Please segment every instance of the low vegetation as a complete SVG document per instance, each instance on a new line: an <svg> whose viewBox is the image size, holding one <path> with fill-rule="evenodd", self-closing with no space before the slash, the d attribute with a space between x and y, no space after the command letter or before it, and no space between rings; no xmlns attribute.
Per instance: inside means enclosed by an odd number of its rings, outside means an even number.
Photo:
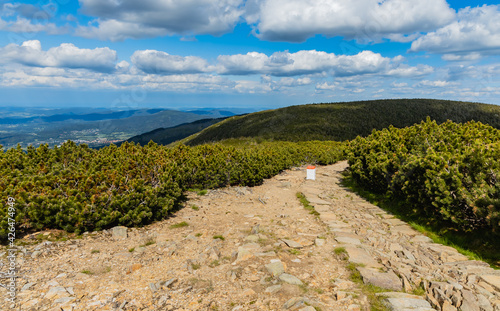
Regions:
<svg viewBox="0 0 500 311"><path fill-rule="evenodd" d="M500 209L500 130L500 106L436 100L416 99L412 100L389 100L295 106L230 118L211 126L184 141L192 147L183 144L167 147L151 142L144 146L126 142L119 147L112 145L96 150L69 141L59 147L49 148L47 144L24 151L19 147L0 152L0 195L16 199L13 207L6 204L0 205L0 238L5 242L14 219L17 234L45 229L60 229L77 234L122 225L129 227L140 226L162 219L181 205L187 191L192 190L199 195L208 194L208 190L230 185L254 186L288 168L306 163L330 164L347 157L350 165L350 181L359 191L363 191L406 221L433 238L455 246L473 258L480 258L499 263ZM300 193L296 196L313 215L315 210ZM327 140L350 141L342 143Z"/></svg>
<svg viewBox="0 0 500 311"><path fill-rule="evenodd" d="M331 164L343 157L340 144L335 142L265 143L241 148L219 144L190 147L182 145L170 148L151 143L143 147L127 142L118 147L113 145L97 150L68 141L60 147L49 148L46 144L37 148L29 147L26 153L19 146L0 153L0 192L3 198L11 197L15 199L14 207L4 204L0 206L0 238L5 240L8 234L9 218L16 220L16 233L48 229L62 229L72 233L99 230L119 225L130 227L143 225L164 218L179 205L187 189L212 189L229 185L254 186L288 168L305 163ZM208 190L199 190L198 195L205 195Z"/></svg>
<svg viewBox="0 0 500 311"><path fill-rule="evenodd" d="M346 150L350 166L350 175L353 181L363 189L373 192L386 207L405 220L414 223L414 227L422 231L437 232L434 238L456 246L466 245L465 249L474 249L485 256L495 260L500 259L498 237L500 233L500 189L498 179L500 175L500 131L490 126L477 122L458 124L450 121L439 125L430 119L420 124L401 129L390 127L381 131L374 131L369 137L352 140ZM462 248L462 253L475 257Z"/></svg>
<svg viewBox="0 0 500 311"><path fill-rule="evenodd" d="M314 206L310 205L310 203L307 199L304 194L299 192L300 193L296 193L296 196L299 200L302 205L303 205L304 209L308 210L310 214L317 216L321 215L315 210Z"/></svg>

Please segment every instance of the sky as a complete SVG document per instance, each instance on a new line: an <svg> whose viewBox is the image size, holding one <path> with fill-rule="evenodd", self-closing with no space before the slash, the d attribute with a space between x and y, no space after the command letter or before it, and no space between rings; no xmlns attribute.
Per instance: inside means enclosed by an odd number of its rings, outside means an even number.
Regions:
<svg viewBox="0 0 500 311"><path fill-rule="evenodd" d="M230 107L263 109L311 103L397 98L434 98L500 104L500 6L497 1L393 0L100 0L0 1L0 106L61 107L100 107L121 109L146 107L183 108Z"/></svg>

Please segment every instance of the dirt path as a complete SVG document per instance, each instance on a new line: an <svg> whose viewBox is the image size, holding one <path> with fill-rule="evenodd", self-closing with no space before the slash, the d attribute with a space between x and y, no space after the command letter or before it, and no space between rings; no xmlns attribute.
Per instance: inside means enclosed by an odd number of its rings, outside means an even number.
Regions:
<svg viewBox="0 0 500 311"><path fill-rule="evenodd" d="M186 207L169 219L140 229L114 230L84 235L83 239L41 243L22 247L18 255L18 266L22 276L18 281L16 308L22 310L306 310L369 310L369 303L360 285L349 280L353 267L358 270L364 282L391 290L385 302L394 310L458 310L500 310L500 274L481 262L469 261L453 249L435 244L402 222L339 186L340 174L347 164L342 162L331 166L319 167L316 181L305 180L305 167L289 170L253 188L233 187L210 191L205 195L190 194ZM312 215L299 202L295 193L303 193L320 215ZM418 292L418 287L425 287L427 293L423 296L408 295L402 292ZM11 303L1 300L0 309L7 310ZM0 296L7 297L6 289L0 287Z"/></svg>

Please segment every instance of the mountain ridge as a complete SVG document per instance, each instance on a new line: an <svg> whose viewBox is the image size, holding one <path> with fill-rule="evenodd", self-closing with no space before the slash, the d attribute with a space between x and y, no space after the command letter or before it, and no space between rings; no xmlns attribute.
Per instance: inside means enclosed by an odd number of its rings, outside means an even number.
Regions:
<svg viewBox="0 0 500 311"><path fill-rule="evenodd" d="M233 116L181 141L188 145L196 145L234 138L254 138L266 140L302 141L309 140L330 140L341 141L353 139L357 136L368 136L374 129L379 130L392 125L396 127L406 127L422 121L428 117L440 123L450 120L461 123L473 120L488 124L496 128L500 128L500 106L478 103L428 99L388 99L364 101L312 104L293 106L263 111L240 116Z"/></svg>

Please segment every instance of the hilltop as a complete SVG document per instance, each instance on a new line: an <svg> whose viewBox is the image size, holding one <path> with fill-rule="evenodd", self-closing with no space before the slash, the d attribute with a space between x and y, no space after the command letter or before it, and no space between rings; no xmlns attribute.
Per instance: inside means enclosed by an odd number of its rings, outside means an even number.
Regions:
<svg viewBox="0 0 500 311"><path fill-rule="evenodd" d="M382 100L313 104L294 106L248 114L243 116L234 116L207 128L199 133L187 138L182 142L188 145L196 145L234 138L251 138L267 140L301 141L312 140L331 140L340 141L351 140L358 136L367 136L375 129L379 130L392 125L399 128L409 126L420 122L428 117L440 123L450 120L461 123L473 120L488 124L496 128L500 128L500 106L477 103L428 99L391 99Z"/></svg>
<svg viewBox="0 0 500 311"><path fill-rule="evenodd" d="M189 136L193 134L197 133L211 125L215 124L222 121L226 119L226 117L221 118L203 119L188 123L184 123L173 127L161 128L129 138L129 139L125 141L137 143L141 145L147 145L151 140L158 144L167 145L171 143Z"/></svg>

